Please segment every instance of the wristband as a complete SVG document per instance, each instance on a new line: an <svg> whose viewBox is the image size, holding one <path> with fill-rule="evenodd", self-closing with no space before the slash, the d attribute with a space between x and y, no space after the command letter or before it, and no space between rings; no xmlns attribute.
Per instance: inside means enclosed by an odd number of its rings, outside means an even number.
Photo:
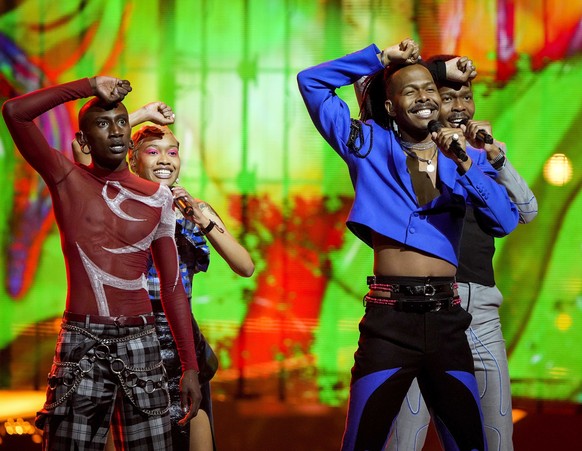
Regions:
<svg viewBox="0 0 582 451"><path fill-rule="evenodd" d="M489 161L493 168L498 171L499 170L504 166L506 158L505 153L501 148L499 153L494 159Z"/></svg>
<svg viewBox="0 0 582 451"><path fill-rule="evenodd" d="M204 236L211 232L216 225L216 224L214 221L210 220L209 224L204 228L199 231L194 233L195 236Z"/></svg>

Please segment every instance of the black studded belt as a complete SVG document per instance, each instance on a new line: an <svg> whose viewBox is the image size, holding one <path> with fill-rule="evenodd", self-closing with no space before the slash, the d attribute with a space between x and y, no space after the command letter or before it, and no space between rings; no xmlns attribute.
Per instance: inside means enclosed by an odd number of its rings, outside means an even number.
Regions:
<svg viewBox="0 0 582 451"><path fill-rule="evenodd" d="M151 325L155 323L155 317L151 314L146 314L134 316L119 316L115 317L94 315L78 314L65 311L63 315L63 319L77 322L97 324L114 325L120 327L127 327L136 326Z"/></svg>
<svg viewBox="0 0 582 451"><path fill-rule="evenodd" d="M398 311L420 313L450 310L459 306L461 301L456 291L457 286L454 277L403 277L369 276L367 282L371 290L363 299L364 306L369 303L391 307Z"/></svg>

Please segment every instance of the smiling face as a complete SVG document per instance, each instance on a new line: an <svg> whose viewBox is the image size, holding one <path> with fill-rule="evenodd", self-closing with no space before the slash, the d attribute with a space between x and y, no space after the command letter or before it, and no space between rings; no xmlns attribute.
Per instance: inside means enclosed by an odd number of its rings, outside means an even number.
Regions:
<svg viewBox="0 0 582 451"><path fill-rule="evenodd" d="M171 186L175 183L179 175L181 161L179 153L179 144L172 132L166 127L152 126L148 126L139 130L134 136L135 146L130 156L130 163L132 171L141 177L160 184Z"/></svg>
<svg viewBox="0 0 582 451"><path fill-rule="evenodd" d="M461 123L467 120L473 119L475 108L472 89L470 84L448 84L440 87L439 92L442 100L440 112L440 119L446 127L459 127Z"/></svg>
<svg viewBox="0 0 582 451"><path fill-rule="evenodd" d="M401 133L405 139L412 137L420 139L428 134L427 127L429 121L438 119L441 100L432 76L427 68L419 64L414 64L399 69L388 79L386 109L398 126Z"/></svg>
<svg viewBox="0 0 582 451"><path fill-rule="evenodd" d="M122 103L108 105L95 100L87 103L83 108L79 116L80 128L79 140L81 145L88 145L91 151L91 157L94 165L103 169L116 170L126 167L126 155L128 151L131 135L131 128L129 123L128 112Z"/></svg>

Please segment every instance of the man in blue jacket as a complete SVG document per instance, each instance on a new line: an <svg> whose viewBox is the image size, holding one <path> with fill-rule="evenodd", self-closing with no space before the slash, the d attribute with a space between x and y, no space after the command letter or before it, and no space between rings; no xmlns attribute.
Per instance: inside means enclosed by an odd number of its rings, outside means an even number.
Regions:
<svg viewBox="0 0 582 451"><path fill-rule="evenodd" d="M472 208L467 209L460 246L459 262L456 278L463 308L472 315L472 322L466 333L473 356L483 415L485 432L490 449L506 451L513 451L512 435L513 427L509 371L505 345L500 322L499 309L504 298L496 285L492 261L495 250L494 238L483 231L475 219ZM505 145L492 137L492 126L488 121L474 120L475 106L471 82L461 83L439 80L437 67L457 57L453 55L439 55L426 60L433 75L437 74L437 84L442 101L440 117L445 126L456 127L462 130L470 144L484 150L490 163L497 172L496 181L506 188L511 199L519 210L520 223L529 223L537 214L537 199L525 181L505 156ZM387 451L421 450L424 444L430 420L429 412L421 397L417 383L413 382L394 425Z"/></svg>
<svg viewBox="0 0 582 451"><path fill-rule="evenodd" d="M518 221L518 213L503 187L494 181L495 172L482 152L466 147L465 138L457 129L443 127L431 133L427 129L429 122L438 120L441 101L438 90L428 69L419 62L418 46L410 39L380 51L375 45L298 73L299 88L315 127L346 163L355 192L355 197L347 222L347 227L374 250L374 275L368 278L369 291L364 298L367 310L360 324L360 338L353 368L347 419L342 450L382 450L393 421L412 381L416 377L427 404L434 412L443 442L448 449L485 450L486 446L472 357L465 334L472 317L461 308L455 281L458 247L467 201L472 203L479 224L493 236L503 236L514 229ZM374 101L383 106L366 122L351 120L348 106L336 95L335 90L375 73L383 77L384 89ZM468 78L473 72L468 67L465 73L453 69L451 75ZM446 66L453 68L456 61Z"/></svg>

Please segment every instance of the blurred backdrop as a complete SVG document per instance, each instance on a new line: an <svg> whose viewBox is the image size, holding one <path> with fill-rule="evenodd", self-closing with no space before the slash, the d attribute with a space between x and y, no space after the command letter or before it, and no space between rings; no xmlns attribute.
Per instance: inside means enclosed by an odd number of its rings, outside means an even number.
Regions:
<svg viewBox="0 0 582 451"><path fill-rule="evenodd" d="M410 36L420 43L424 57L439 53L468 54L480 72L474 85L478 119L491 121L496 138L506 142L509 156L538 198L539 214L535 221L496 241L496 280L506 299L501 312L516 406L555 406L578 413L582 402L582 258L582 147L582 1L542 0L230 0L221 2L209 0L1 0L0 5L0 100L50 85L100 74L129 79L134 89L124 101L130 111L157 99L170 104L176 113L175 134L181 142L182 168L180 181L192 194L209 202L250 251L257 268L252 279L237 278L216 254L207 273L195 278L193 309L202 329L219 356L221 366L213 384L219 433L234 413L250 418L262 411L274 418L290 410L299 420L329 413L332 449L339 443L359 320L363 312L361 299L372 267L371 251L344 228L344 222L353 198L346 167L314 129L294 81L300 69L361 49L374 41L381 49ZM0 389L5 395L18 390L43 391L65 302L66 280L59 238L46 185L18 154L4 124L0 120L0 172L4 174L0 196ZM39 120L53 146L70 155L79 104L71 103L52 110ZM17 414L0 412L0 447L17 425ZM352 89L342 88L340 93L357 112ZM23 416L23 424L42 405L42 395ZM220 403L238 402L237 409L223 409ZM329 449L301 445L291 449Z"/></svg>

